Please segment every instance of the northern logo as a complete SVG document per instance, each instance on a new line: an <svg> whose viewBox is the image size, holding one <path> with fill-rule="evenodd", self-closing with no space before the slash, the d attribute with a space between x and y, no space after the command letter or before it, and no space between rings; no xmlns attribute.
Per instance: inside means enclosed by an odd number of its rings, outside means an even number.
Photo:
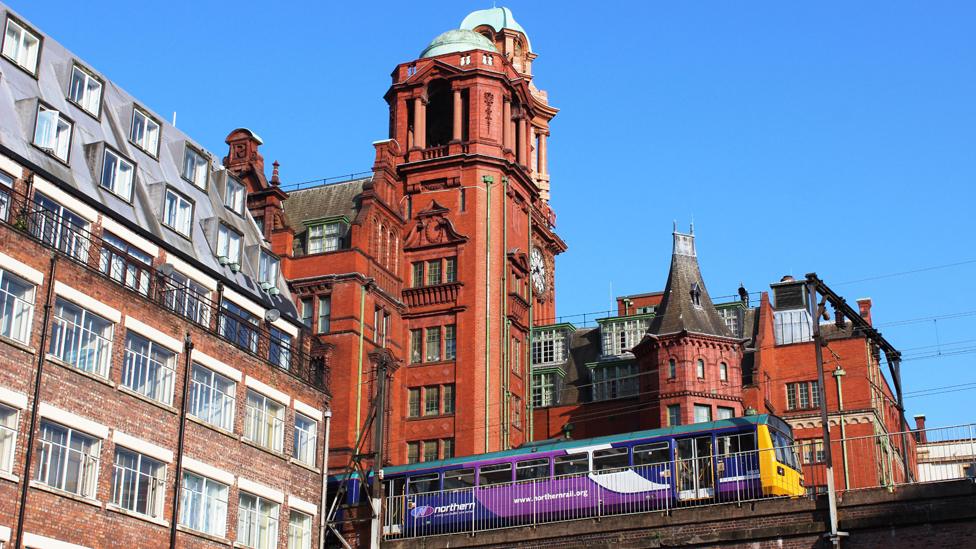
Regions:
<svg viewBox="0 0 976 549"><path fill-rule="evenodd" d="M414 518L424 518L433 515L435 512L435 508L431 506L425 505L421 505L411 510L411 516Z"/></svg>

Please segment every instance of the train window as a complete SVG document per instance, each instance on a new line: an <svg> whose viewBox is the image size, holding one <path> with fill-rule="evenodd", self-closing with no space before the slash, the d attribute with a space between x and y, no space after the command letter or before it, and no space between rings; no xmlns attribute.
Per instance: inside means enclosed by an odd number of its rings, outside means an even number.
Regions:
<svg viewBox="0 0 976 549"><path fill-rule="evenodd" d="M554 472L555 476L559 476L582 473L585 473L589 471L588 457L586 453L580 454L560 456L554 457Z"/></svg>
<svg viewBox="0 0 976 549"><path fill-rule="evenodd" d="M421 475L410 477L408 481L409 493L414 494L439 491L439 476L436 472L431 474Z"/></svg>
<svg viewBox="0 0 976 549"><path fill-rule="evenodd" d="M497 485L512 482L512 463L504 463L503 464L487 465L480 468L479 486Z"/></svg>
<svg viewBox="0 0 976 549"><path fill-rule="evenodd" d="M778 461L794 469L799 469L797 462L794 448L790 439L779 432L771 429L770 431L777 461Z"/></svg>
<svg viewBox="0 0 976 549"><path fill-rule="evenodd" d="M633 460L635 466L646 465L651 465L669 462L669 442L658 442L649 444L633 446Z"/></svg>
<svg viewBox="0 0 976 549"><path fill-rule="evenodd" d="M470 468L448 471L444 473L443 486L443 490L449 490L469 488L474 486L474 470Z"/></svg>
<svg viewBox="0 0 976 549"><path fill-rule="evenodd" d="M743 433L739 434L717 437L719 454L724 455L737 454L747 452L753 452L757 449L755 433Z"/></svg>
<svg viewBox="0 0 976 549"><path fill-rule="evenodd" d="M516 481L545 478L549 477L549 459L533 459L521 461L516 464Z"/></svg>
<svg viewBox="0 0 976 549"><path fill-rule="evenodd" d="M594 472L625 468L629 466L629 448L609 448L611 449L597 450L593 452L593 468Z"/></svg>

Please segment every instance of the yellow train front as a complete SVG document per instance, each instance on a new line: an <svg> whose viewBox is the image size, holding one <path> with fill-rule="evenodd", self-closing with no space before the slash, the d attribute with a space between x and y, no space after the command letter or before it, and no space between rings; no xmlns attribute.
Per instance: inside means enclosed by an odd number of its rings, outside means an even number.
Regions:
<svg viewBox="0 0 976 549"><path fill-rule="evenodd" d="M805 494L804 481L801 465L799 463L795 445L792 436L792 431L786 423L776 416L766 416L766 424L758 424L756 432L761 483L764 496L800 496Z"/></svg>

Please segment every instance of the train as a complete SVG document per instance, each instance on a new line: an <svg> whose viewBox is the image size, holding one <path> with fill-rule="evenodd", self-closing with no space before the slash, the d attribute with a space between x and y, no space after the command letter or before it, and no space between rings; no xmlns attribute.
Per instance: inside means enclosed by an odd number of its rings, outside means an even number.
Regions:
<svg viewBox="0 0 976 549"><path fill-rule="evenodd" d="M716 502L749 500L767 497L799 497L806 493L790 426L775 415L763 414L579 440L555 439L527 444L512 450L383 468L384 498L384 534L389 537L412 537L464 531L472 531L593 516L657 510Z"/></svg>

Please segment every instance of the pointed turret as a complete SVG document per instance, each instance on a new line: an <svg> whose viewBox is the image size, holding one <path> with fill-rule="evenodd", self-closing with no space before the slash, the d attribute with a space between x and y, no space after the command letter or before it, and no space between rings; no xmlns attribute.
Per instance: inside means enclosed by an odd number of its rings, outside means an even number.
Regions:
<svg viewBox="0 0 976 549"><path fill-rule="evenodd" d="M649 332L658 336L683 332L703 334L730 338L734 337L714 307L703 281L697 259L693 226L688 234L679 233L676 227L673 233L674 240L671 266L663 298L656 317L652 321Z"/></svg>

